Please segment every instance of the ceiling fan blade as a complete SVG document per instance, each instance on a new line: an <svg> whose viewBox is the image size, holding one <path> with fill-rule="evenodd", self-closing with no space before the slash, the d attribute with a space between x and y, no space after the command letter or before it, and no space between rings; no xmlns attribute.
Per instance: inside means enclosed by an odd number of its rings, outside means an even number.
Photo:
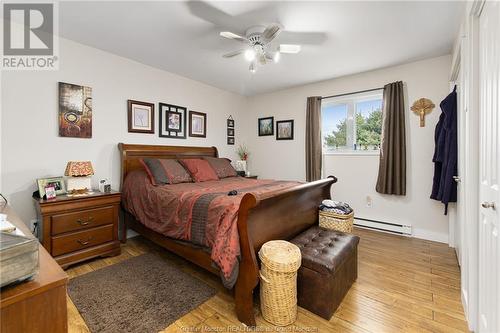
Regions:
<svg viewBox="0 0 500 333"><path fill-rule="evenodd" d="M239 50L227 53L222 56L225 58L230 58L238 55L244 52L243 48L242 50Z"/></svg>
<svg viewBox="0 0 500 333"><path fill-rule="evenodd" d="M225 38L239 41L245 43L249 43L248 39L246 39L246 38L228 31L222 31L224 32L220 32L220 36Z"/></svg>
<svg viewBox="0 0 500 333"><path fill-rule="evenodd" d="M191 14L205 21L213 24L219 27L234 28L237 22L234 17L204 1L192 0L186 1L186 5Z"/></svg>
<svg viewBox="0 0 500 333"><path fill-rule="evenodd" d="M278 51L281 53L285 53L294 54L299 53L301 50L301 45L293 44L280 44L279 48L278 46Z"/></svg>
<svg viewBox="0 0 500 333"><path fill-rule="evenodd" d="M326 33L322 32L299 32L283 31L280 35L280 42L286 44L298 44L317 45L321 45L326 41L328 37Z"/></svg>
<svg viewBox="0 0 500 333"><path fill-rule="evenodd" d="M270 42L279 35L283 28L280 24L276 23L273 23L265 29L261 36L261 40L265 43L269 43Z"/></svg>

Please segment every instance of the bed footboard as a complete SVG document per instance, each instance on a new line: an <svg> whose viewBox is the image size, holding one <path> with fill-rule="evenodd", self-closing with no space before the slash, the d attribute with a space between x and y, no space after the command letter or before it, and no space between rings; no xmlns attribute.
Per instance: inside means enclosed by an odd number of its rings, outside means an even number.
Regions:
<svg viewBox="0 0 500 333"><path fill-rule="evenodd" d="M259 267L257 259L257 252L264 243L270 240L281 239L289 240L318 221L318 205L324 199L330 198L330 188L337 180L334 176L329 178L297 186L277 195L258 199L251 193L246 193L241 202L238 219L238 227L240 239L241 260L239 274L235 289L236 312L239 320L249 326L256 326L253 304L253 292L259 281Z"/></svg>

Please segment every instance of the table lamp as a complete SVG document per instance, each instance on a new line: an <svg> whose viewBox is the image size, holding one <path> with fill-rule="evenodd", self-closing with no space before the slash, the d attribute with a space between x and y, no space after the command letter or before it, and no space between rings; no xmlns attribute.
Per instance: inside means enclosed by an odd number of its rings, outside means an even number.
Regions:
<svg viewBox="0 0 500 333"><path fill-rule="evenodd" d="M65 176L67 176L67 189L68 193L73 194L85 194L91 191L91 177L94 173L92 165L90 161L68 161L65 172Z"/></svg>

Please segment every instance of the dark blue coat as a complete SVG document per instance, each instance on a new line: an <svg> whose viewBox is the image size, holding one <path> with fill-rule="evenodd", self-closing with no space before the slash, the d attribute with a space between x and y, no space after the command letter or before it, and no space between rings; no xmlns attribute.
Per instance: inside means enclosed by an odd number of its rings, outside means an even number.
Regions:
<svg viewBox="0 0 500 333"><path fill-rule="evenodd" d="M439 104L442 111L435 130L435 150L433 160L435 165L432 192L430 198L438 200L445 204L445 215L447 214L448 202L457 202L457 184L453 177L457 175L458 146L457 145L457 95L455 86L454 90Z"/></svg>

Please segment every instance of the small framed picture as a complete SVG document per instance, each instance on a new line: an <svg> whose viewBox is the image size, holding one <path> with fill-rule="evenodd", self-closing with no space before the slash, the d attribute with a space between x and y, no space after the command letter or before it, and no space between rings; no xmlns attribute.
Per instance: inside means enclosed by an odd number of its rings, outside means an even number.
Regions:
<svg viewBox="0 0 500 333"><path fill-rule="evenodd" d="M55 191L56 195L62 195L67 193L65 184L64 179L63 177L54 177L50 178L43 178L37 179L37 184L40 196L40 198L43 198L46 194L45 189L48 187L53 187Z"/></svg>
<svg viewBox="0 0 500 333"><path fill-rule="evenodd" d="M137 101L133 100L128 100L128 132L139 133L145 133L154 134L154 104L150 103Z"/></svg>
<svg viewBox="0 0 500 333"><path fill-rule="evenodd" d="M189 111L189 136L192 137L197 137L206 138L207 120L207 115L208 114L194 111Z"/></svg>
<svg viewBox="0 0 500 333"><path fill-rule="evenodd" d="M234 136L235 131L234 128L227 128L227 136Z"/></svg>
<svg viewBox="0 0 500 333"><path fill-rule="evenodd" d="M282 121L277 121L276 124L276 139L279 140L293 140L294 138L294 120L286 120Z"/></svg>
<svg viewBox="0 0 500 333"><path fill-rule="evenodd" d="M56 198L56 192L54 186L50 185L47 185L45 188L45 194L47 199L52 199Z"/></svg>
<svg viewBox="0 0 500 333"><path fill-rule="evenodd" d="M167 111L166 114L166 122L165 127L167 131L176 132L180 132L181 130L181 124L182 114L178 112Z"/></svg>
<svg viewBox="0 0 500 333"><path fill-rule="evenodd" d="M233 120L231 116L228 120L227 118L227 127L230 128L234 128L235 124L234 119Z"/></svg>
<svg viewBox="0 0 500 333"><path fill-rule="evenodd" d="M267 117L263 118L259 118L258 121L258 135L261 136L270 136L274 135L274 117Z"/></svg>
<svg viewBox="0 0 500 333"><path fill-rule="evenodd" d="M227 144L230 145L234 145L235 143L235 138L233 137L227 137Z"/></svg>

